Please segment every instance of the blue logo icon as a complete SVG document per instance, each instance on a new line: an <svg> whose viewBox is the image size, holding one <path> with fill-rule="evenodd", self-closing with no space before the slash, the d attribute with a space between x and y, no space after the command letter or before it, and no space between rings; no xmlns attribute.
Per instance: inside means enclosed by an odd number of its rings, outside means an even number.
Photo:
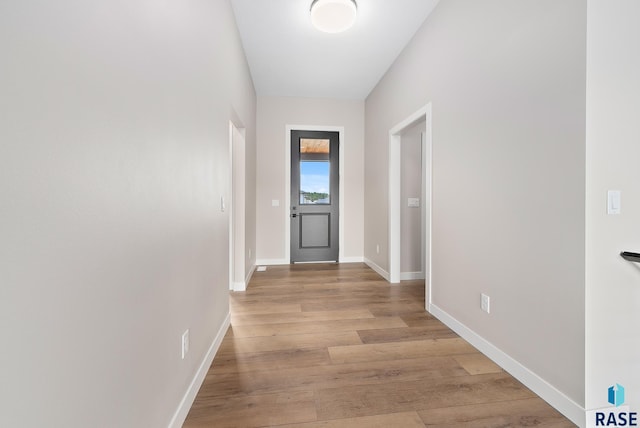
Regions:
<svg viewBox="0 0 640 428"><path fill-rule="evenodd" d="M625 388L621 385L616 383L616 385L608 388L608 401L609 403L618 407L624 404L625 398Z"/></svg>

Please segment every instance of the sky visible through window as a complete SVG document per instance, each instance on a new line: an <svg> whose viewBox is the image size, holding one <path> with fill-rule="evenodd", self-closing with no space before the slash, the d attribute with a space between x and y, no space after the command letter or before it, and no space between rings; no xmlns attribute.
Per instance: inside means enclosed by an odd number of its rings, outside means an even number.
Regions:
<svg viewBox="0 0 640 428"><path fill-rule="evenodd" d="M330 161L300 161L300 204L326 204L330 203Z"/></svg>

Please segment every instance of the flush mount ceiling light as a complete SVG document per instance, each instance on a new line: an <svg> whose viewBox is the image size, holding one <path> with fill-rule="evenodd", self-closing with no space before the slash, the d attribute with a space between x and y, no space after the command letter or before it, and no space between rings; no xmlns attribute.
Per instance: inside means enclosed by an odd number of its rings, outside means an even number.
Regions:
<svg viewBox="0 0 640 428"><path fill-rule="evenodd" d="M311 16L311 20L314 26L321 31L329 33L337 33L345 31L353 25L355 21L357 12L357 6L355 0L313 0L310 10Z"/></svg>

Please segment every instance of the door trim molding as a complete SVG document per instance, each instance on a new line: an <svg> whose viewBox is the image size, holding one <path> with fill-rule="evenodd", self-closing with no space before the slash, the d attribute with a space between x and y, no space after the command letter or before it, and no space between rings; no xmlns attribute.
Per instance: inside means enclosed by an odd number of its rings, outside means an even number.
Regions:
<svg viewBox="0 0 640 428"><path fill-rule="evenodd" d="M425 305L427 309L431 302L432 276L432 169L433 162L432 155L432 104L428 103L418 110L390 129L388 149L389 157L388 232L389 258L389 283L399 283L401 279L400 259L401 245L401 225L400 221L401 201L401 181L400 177L401 169L401 134L404 130L421 121L426 119L425 141L427 160L424 166L426 170L423 186L426 192L426 198L429 202L429 207L426 213L426 228L428 232L428 239L425 244L429 254L424 266L426 276Z"/></svg>
<svg viewBox="0 0 640 428"><path fill-rule="evenodd" d="M291 187L291 131L295 130L308 131L326 131L339 133L339 238L339 261L343 261L344 241L344 216L343 212L344 202L344 155L345 133L344 126L299 125L285 125L285 200L284 204L285 230L285 240L284 244L285 248L284 254L286 263L290 263L291 257L290 245L291 237L291 226L290 213L291 199L290 195Z"/></svg>

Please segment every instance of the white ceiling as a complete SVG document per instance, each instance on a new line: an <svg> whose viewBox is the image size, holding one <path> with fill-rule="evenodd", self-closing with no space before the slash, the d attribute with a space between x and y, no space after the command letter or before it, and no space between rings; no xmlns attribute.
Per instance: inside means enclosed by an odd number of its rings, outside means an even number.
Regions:
<svg viewBox="0 0 640 428"><path fill-rule="evenodd" d="M368 95L397 57L435 6L439 0L357 0L358 18L353 27L341 34L325 34L312 27L309 14L311 0L231 0L242 41L258 96L283 96L355 99L362 100Z"/></svg>

